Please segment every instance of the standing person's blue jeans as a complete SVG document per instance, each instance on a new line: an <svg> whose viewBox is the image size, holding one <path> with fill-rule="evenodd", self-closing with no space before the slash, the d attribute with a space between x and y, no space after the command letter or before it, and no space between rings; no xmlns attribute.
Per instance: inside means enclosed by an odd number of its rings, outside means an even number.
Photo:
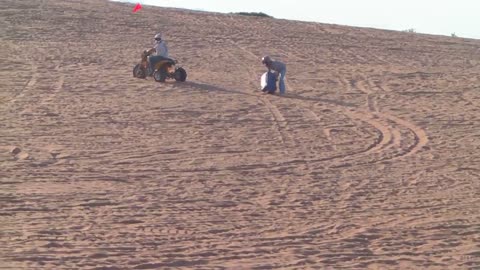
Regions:
<svg viewBox="0 0 480 270"><path fill-rule="evenodd" d="M285 85L285 81L284 81L286 73L286 67L285 69L279 72L279 85L280 95L286 94L285 93L286 90Z"/></svg>

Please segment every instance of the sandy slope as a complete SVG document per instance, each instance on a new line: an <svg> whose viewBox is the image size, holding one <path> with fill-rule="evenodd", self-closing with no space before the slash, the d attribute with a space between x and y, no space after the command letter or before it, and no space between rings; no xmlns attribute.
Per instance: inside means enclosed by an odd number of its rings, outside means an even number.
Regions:
<svg viewBox="0 0 480 270"><path fill-rule="evenodd" d="M0 265L7 269L162 269L173 267L200 269L302 269L480 269L480 41L271 19L263 19L147 7L134 16L129 5L99 1L5 0L0 8L0 185ZM153 33L164 31L172 53L189 72L189 82L160 84L132 78L131 71L139 52L151 44ZM263 70L258 58L268 52L288 63L288 97L268 96L258 94L258 79Z"/></svg>

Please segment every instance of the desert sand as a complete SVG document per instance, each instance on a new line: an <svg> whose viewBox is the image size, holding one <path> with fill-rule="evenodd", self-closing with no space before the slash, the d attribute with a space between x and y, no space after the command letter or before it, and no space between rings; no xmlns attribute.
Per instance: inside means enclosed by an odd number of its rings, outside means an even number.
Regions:
<svg viewBox="0 0 480 270"><path fill-rule="evenodd" d="M392 31L144 6L140 12L132 14L133 5L95 0L3 0L0 12L0 268L5 269L378 269L480 269L480 40ZM152 45L154 33L163 32L171 53L188 72L187 83L157 83L152 79L134 79L131 72L142 51ZM263 95L259 89L259 77L265 70L259 59L266 53L287 63L287 96Z"/></svg>

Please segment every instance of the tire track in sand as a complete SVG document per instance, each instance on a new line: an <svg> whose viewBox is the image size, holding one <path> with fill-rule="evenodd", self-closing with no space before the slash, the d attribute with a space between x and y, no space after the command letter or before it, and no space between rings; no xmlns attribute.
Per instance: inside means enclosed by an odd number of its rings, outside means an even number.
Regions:
<svg viewBox="0 0 480 270"><path fill-rule="evenodd" d="M380 111L378 106L377 95L374 89L378 89L381 91L389 91L383 87L381 82L373 82L369 79L362 76L359 80L348 80L341 75L340 81L350 90L358 90L366 95L366 102L367 110L353 110L340 105L335 105L335 108L348 117L354 120L362 122L372 127L377 130L379 135L372 144L367 147L362 151L343 155L336 155L330 158L324 159L321 161L341 159L348 164L364 156L375 155L381 155L373 160L366 163L374 163L386 160L395 159L415 154L428 143L428 137L423 129L407 121ZM265 98L260 98L274 117L279 130L285 130L287 127L287 121L275 105ZM414 143L403 150L401 144L403 139L401 129L406 129L414 136ZM239 45L234 40L229 40L230 43L254 58L259 59L257 55ZM304 117L321 121L317 114L309 109L302 106L307 113ZM390 156L384 156L384 152L393 148L396 151L401 152ZM285 83L290 91L295 91L286 79ZM327 137L333 140L332 136L328 136L328 131L323 130ZM287 136L284 132L283 140ZM223 25L223 22L217 18ZM252 74L254 78L256 74Z"/></svg>
<svg viewBox="0 0 480 270"><path fill-rule="evenodd" d="M283 144L290 147L295 147L297 144L294 139L292 135L288 131L288 122L283 115L276 105L275 105L265 96L258 96L257 99L263 104L264 104L271 116L274 121L275 130L276 129L280 135L280 139ZM227 38L226 40L235 47L239 49L249 55L257 61L258 61L259 57L250 51L241 46L233 40ZM246 65L242 62L239 63L244 66L245 70L246 70L251 74L250 79L258 76L253 72L252 68ZM227 27L229 26L219 18L215 17L216 20L221 24ZM249 81L254 85L253 79ZM234 56L232 59L236 59Z"/></svg>
<svg viewBox="0 0 480 270"><path fill-rule="evenodd" d="M54 99L63 88L65 81L65 72L63 68L65 53L64 48L62 48L62 50L59 61L58 62L53 69L57 75L55 75L57 79L56 79L55 83L53 83L52 91L49 91L47 95L43 98L41 100L38 104L38 106L46 105L52 103Z"/></svg>
<svg viewBox="0 0 480 270"><path fill-rule="evenodd" d="M383 138L382 141L374 151L380 150L381 149L386 150L394 147L400 151L402 138L401 131L397 126L408 130L414 135L414 143L409 146L402 152L386 159L396 159L402 157L409 156L416 153L428 143L428 137L425 131L420 127L410 122L384 112L379 111L375 93L372 88L372 85L377 85L372 83L368 78L362 77L362 80L347 86L358 90L367 95L366 100L366 106L368 107L368 111L364 111L360 114L356 113L350 113L350 115L368 123L381 132ZM380 84L379 89L385 89L385 87L381 87L381 81ZM391 121L394 125L390 124Z"/></svg>
<svg viewBox="0 0 480 270"><path fill-rule="evenodd" d="M387 145L392 142L393 137L390 132L387 126L384 125L378 121L375 121L375 117L365 117L360 113L352 112L341 106L337 106L348 116L353 119L357 119L368 124L375 127L380 133L379 137L373 144L368 147L363 151L358 152L351 154L341 155L337 155L333 157L325 159L322 159L322 161L330 160L334 160L339 158L346 159L353 156L362 155L368 154L374 152L378 152ZM280 120L286 119L282 115L277 113L274 109L277 108L269 101L265 101L265 97L263 100L268 107L272 109L273 107L272 113L275 115L280 117ZM233 45L239 48L256 59L260 58L259 57L231 40L229 40ZM316 113L309 109L302 106L304 110L308 112L316 121L320 121L320 119ZM369 102L369 106L372 110L377 111L375 101L372 94L368 102ZM295 91L289 83L287 79L285 83L289 91ZM364 91L369 91L369 88L362 85ZM308 118L306 114L304 118ZM277 122L279 124L279 128L281 122ZM252 77L255 77L254 73Z"/></svg>
<svg viewBox="0 0 480 270"><path fill-rule="evenodd" d="M39 79L38 67L33 60L29 59L28 61L30 66L30 72L31 76L30 77L23 88L22 88L16 93L15 93L13 97L8 100L6 104L10 104L6 106L12 106L29 92L34 89L37 83L38 77Z"/></svg>

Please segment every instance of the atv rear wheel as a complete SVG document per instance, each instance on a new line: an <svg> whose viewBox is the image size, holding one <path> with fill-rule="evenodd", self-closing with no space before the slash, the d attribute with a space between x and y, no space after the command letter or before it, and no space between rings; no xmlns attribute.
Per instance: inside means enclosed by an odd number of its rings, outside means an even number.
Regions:
<svg viewBox="0 0 480 270"><path fill-rule="evenodd" d="M158 70L153 73L153 78L154 76L155 81L160 82L165 82L165 81L167 77L167 75L165 71L161 69L162 70Z"/></svg>
<svg viewBox="0 0 480 270"><path fill-rule="evenodd" d="M134 67L133 72L133 76L137 78L142 78L142 79L146 78L146 72L144 68L143 68L141 64L138 64Z"/></svg>
<svg viewBox="0 0 480 270"><path fill-rule="evenodd" d="M184 68L179 67L178 69L177 67L174 73L174 77L176 81L185 82L187 77L187 74Z"/></svg>

